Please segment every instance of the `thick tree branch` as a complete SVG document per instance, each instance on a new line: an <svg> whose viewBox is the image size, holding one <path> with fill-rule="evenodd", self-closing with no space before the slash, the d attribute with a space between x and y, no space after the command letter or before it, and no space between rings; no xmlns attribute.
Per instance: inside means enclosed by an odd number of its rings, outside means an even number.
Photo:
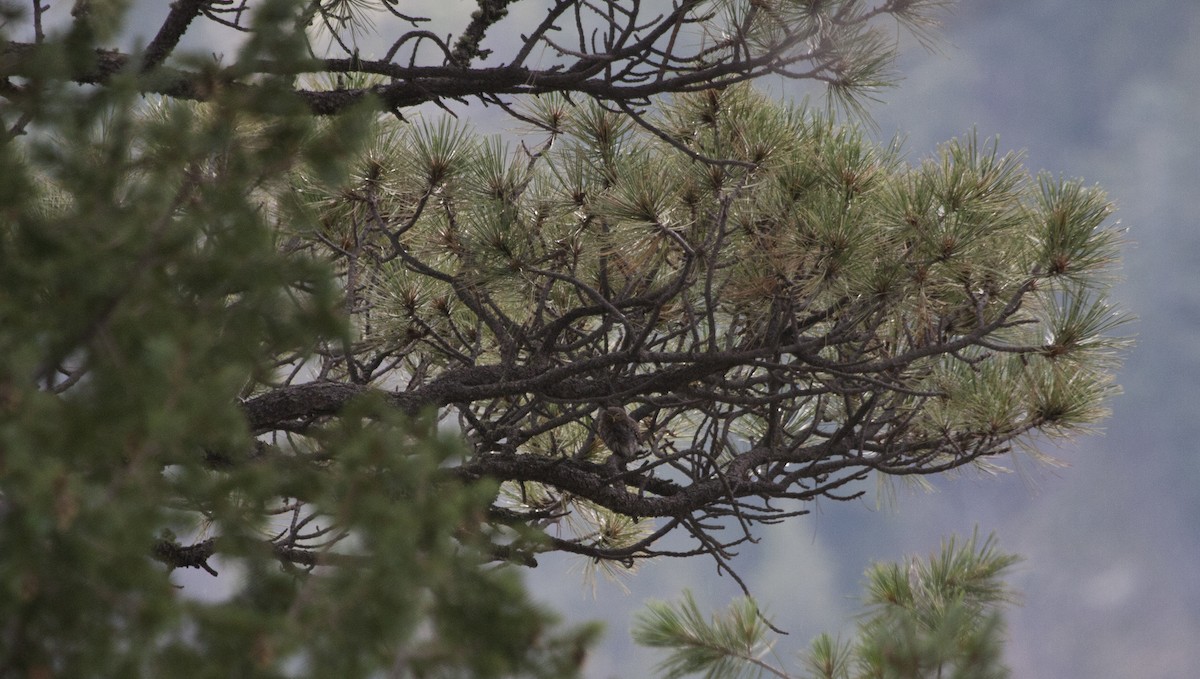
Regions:
<svg viewBox="0 0 1200 679"><path fill-rule="evenodd" d="M471 62L490 53L480 45L486 32L504 16L512 0L484 0L452 50L446 45L445 64L421 65L416 52L422 40L442 40L426 31L411 31L398 38L383 60L363 59L347 45L346 57L282 63L263 61L198 72L161 67L195 19L206 12L210 0L177 0L137 66L145 76L137 84L142 92L195 101L209 101L219 89L256 90L263 76L290 77L301 74L362 74L389 78L387 83L320 91L295 87L292 92L316 115L334 115L371 96L387 111L447 99L478 98L491 102L502 96L557 92L582 94L636 106L657 95L700 90L740 82L771 73L784 73L795 64L806 63L811 68L793 73L798 78L829 78L833 64L824 42L810 49L799 48L810 36L811 28L786 28L766 42L755 42L743 27L737 35L690 55L677 55L679 30L687 25L712 19L695 15L699 2L680 2L669 14L638 25L638 8L626 14L599 15L606 36L602 46L587 47L582 33L580 50L555 45L546 36L573 2L558 2L547 11L545 21L523 40L509 65L487 68L468 68ZM132 56L115 50L95 49L91 63L76 68L65 77L80 84L102 84L129 67ZM0 77L27 77L43 71L35 65L40 56L35 43L9 42L0 46ZM562 60L535 70L524 66L527 57L535 46L550 47ZM413 53L406 63L396 52L410 45ZM872 14L850 23L865 22Z"/></svg>
<svg viewBox="0 0 1200 679"><path fill-rule="evenodd" d="M170 4L170 11L156 35L147 46L144 53L142 67L143 72L150 71L162 64L175 48L187 30L191 23L212 0L176 0Z"/></svg>
<svg viewBox="0 0 1200 679"><path fill-rule="evenodd" d="M451 63L461 66L468 66L474 59L485 59L491 54L491 50L480 48L480 44L489 28L502 19L508 14L507 6L516 0L478 0L479 9L472 13L471 21L467 27L460 36L451 53Z"/></svg>

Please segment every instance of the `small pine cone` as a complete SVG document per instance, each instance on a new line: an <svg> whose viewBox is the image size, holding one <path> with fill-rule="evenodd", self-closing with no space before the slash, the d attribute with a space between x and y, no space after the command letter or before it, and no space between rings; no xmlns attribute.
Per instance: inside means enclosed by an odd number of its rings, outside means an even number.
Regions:
<svg viewBox="0 0 1200 679"><path fill-rule="evenodd" d="M602 409L595 419L596 431L597 435L619 461L626 462L634 460L640 453L641 430L638 424L623 408L611 406Z"/></svg>

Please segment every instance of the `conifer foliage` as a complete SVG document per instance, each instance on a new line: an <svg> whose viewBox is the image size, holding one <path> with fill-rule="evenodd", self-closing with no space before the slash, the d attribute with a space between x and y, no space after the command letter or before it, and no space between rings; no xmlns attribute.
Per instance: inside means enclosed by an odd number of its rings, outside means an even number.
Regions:
<svg viewBox="0 0 1200 679"><path fill-rule="evenodd" d="M804 512L805 500L857 497L869 475L921 476L970 465L984 468L1033 437L1068 434L1100 418L1119 341L1109 335L1122 320L1103 298L1119 239L1104 223L1110 208L1100 192L1077 183L1028 175L1016 159L970 137L946 144L934 159L914 164L809 110L778 106L742 86L676 96L651 123L691 153L642 130L622 113L549 96L533 101L527 117L543 126L540 144L511 149L450 123L389 126L354 169L352 181L330 193L301 186L298 196L320 212L320 229L292 234L295 249L338 264L356 332L350 346L325 346L317 380L305 374L251 396L243 406L256 434L285 431L296 440L363 393L381 392L402 411L435 410L468 440L472 452L446 472L463 480L490 478L505 482L493 510L497 521L555 526L531 552L556 548L619 564L658 555L657 541L674 532L691 536L695 552L723 559L727 548L752 537L754 526ZM611 465L610 415L625 407L641 440L620 445L620 466Z"/></svg>
<svg viewBox="0 0 1200 679"><path fill-rule="evenodd" d="M828 679L867 679L871 678L922 679L948 676L960 679L1001 679L1010 676L1000 656L1005 629L1002 607L1017 600L1001 579L1020 559L1000 551L991 537L981 542L976 534L964 543L950 538L939 552L924 560L914 557L905 563L874 564L866 573L866 610L858 621L856 638L844 642L822 633L794 669L774 650L776 639L752 600L738 600L724 613L706 620L689 592L678 605L654 601L640 617L633 633L640 644L671 651L658 668L663 679L672 679L702 672L709 679L761 677Z"/></svg>
<svg viewBox="0 0 1200 679"><path fill-rule="evenodd" d="M0 674L34 676L573 676L596 629L566 629L528 600L504 561L532 566L549 550L580 554L593 566L622 571L649 557L705 555L724 565L732 548L819 498L855 498L870 475L914 476L991 463L1037 437L1068 435L1100 419L1121 343L1113 333L1124 318L1105 301L1119 243L1103 193L1078 182L1027 174L1016 157L966 136L916 164L824 111L770 101L745 81L767 73L825 81L834 100L853 109L887 81L892 45L880 22L890 16L923 35L937 1L681 1L654 18L639 3L554 1L506 57L481 46L512 3L485 1L451 45L389 1L176 1L144 50L118 50L127 2L80 0L71 12L35 1L23 14L5 2L0 41ZM457 98L496 105L524 129L507 139L480 136L466 123L405 108ZM184 54L179 41L203 22L239 35L232 54L216 59ZM382 55L359 54L356 36L384 18L410 25ZM182 571L212 575L220 593L178 587Z"/></svg>

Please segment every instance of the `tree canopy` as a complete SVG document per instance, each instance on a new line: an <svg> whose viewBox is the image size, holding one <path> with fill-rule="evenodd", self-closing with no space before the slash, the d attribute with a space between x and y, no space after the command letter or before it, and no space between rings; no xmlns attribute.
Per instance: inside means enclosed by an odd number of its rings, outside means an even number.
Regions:
<svg viewBox="0 0 1200 679"><path fill-rule="evenodd" d="M570 676L596 630L563 628L527 600L501 561L536 566L538 554L563 550L615 571L647 558L707 555L725 567L731 549L819 499L858 497L865 478L927 475L975 465L1097 422L1111 393L1121 315L1105 301L1120 244L1103 193L1078 182L1028 174L1017 157L968 135L916 163L826 111L772 101L744 82L767 73L824 81L851 106L885 82L893 44L876 24L888 15L922 31L938 2L680 2L653 18L637 3L554 2L508 57L490 56L482 45L507 4L485 1L455 42L414 26L378 57L359 54L354 37L373 16L420 24L389 2L176 2L144 50L115 51L126 2L78 1L68 18L39 3L0 27L0 291L0 644L0 669L38 676L158 676L188 668L227 677L231 667L202 667L208 653L233 658L245 676L365 676L384 667L401 676ZM463 121L415 116L404 107L452 98L496 104L526 129L508 139L481 136ZM229 62L175 52L197 19L218 23L243 36ZM232 594L206 601L174 589L183 568L226 574ZM555 57L531 67L535 47ZM323 25L328 51L309 29Z"/></svg>
<svg viewBox="0 0 1200 679"><path fill-rule="evenodd" d="M779 501L855 497L863 491L851 484L872 474L929 474L988 461L1039 435L1060 435L1094 422L1101 415L1117 342L1106 334L1121 320L1104 300L1104 280L1116 256L1117 232L1101 227L1110 209L1101 192L1074 182L1027 175L1015 158L969 137L946 145L935 159L910 167L893 148L879 147L807 110L776 105L743 86L673 98L651 124L694 152L685 153L603 106L543 97L528 115L550 130L539 145L512 150L448 122L389 127L353 170L353 180L329 192L298 186L297 195L319 212L319 229L290 234L289 247L337 263L355 333L350 345L329 345L290 380L259 389L242 404L253 432L306 440L352 399L379 390L402 412L436 409L470 444L473 452L446 472L464 480L488 478L506 482L494 508L496 519L555 526L540 546L621 562L679 551L655 546L662 537L681 530L695 539L693 552L715 555L751 537L754 525L807 511ZM625 408L642 429L641 459L614 466L592 420L600 407Z"/></svg>

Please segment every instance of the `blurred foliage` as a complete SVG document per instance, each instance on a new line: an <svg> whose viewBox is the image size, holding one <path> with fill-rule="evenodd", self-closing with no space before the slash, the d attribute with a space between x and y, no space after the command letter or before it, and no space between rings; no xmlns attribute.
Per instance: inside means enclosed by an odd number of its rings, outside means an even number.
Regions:
<svg viewBox="0 0 1200 679"><path fill-rule="evenodd" d="M560 629L554 616L531 603L511 569L488 568L476 526L497 490L495 483L460 484L439 473L439 466L463 451L459 443L434 435L429 418L410 421L376 398L358 400L318 436L336 460L299 448L245 458L256 446L240 404L253 383L278 379L277 355L309 356L320 341L347 336L339 289L326 263L288 255L278 247L278 224L316 223L307 207L280 199L280 174L297 170L326 181L344 178L344 163L364 142L369 114L357 113L320 127L289 97L228 93L202 107L145 99L120 80L99 90L46 85L28 113L26 136L0 145L0 419L0 675L30 677L369 677L384 671L422 677L574 676L596 628ZM188 565L222 574L212 596L182 588L168 564L210 544L217 557L198 556ZM287 33L264 28L240 58L252 60L295 49ZM321 543L309 565L282 560L288 531ZM302 519L288 508L301 502L313 510Z"/></svg>

